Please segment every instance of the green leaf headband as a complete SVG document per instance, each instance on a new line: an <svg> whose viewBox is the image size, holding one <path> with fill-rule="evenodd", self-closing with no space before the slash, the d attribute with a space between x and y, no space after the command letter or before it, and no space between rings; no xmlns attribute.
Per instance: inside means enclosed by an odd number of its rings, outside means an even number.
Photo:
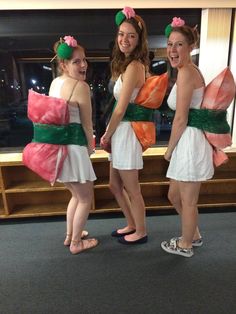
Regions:
<svg viewBox="0 0 236 314"><path fill-rule="evenodd" d="M179 18L175 17L172 19L172 23L167 25L165 29L165 36L168 38L169 37L171 32L172 32L173 28L178 27L184 26L185 25L185 21L183 20L179 17L177 17Z"/></svg>
<svg viewBox="0 0 236 314"><path fill-rule="evenodd" d="M61 59L70 59L72 55L73 51L73 48L77 47L77 41L72 37L74 36L66 36L62 39L61 37L60 42L56 50L57 52L57 56Z"/></svg>
<svg viewBox="0 0 236 314"><path fill-rule="evenodd" d="M124 9L118 12L115 17L115 22L118 27L125 19L135 18L136 14L133 8L129 7L124 7ZM142 29L142 25L141 22L137 20L138 24L140 28L141 29Z"/></svg>

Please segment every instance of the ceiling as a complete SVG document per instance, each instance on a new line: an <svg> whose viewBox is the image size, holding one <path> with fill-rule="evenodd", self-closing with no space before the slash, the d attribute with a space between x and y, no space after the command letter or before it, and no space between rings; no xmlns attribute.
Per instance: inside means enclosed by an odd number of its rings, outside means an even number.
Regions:
<svg viewBox="0 0 236 314"><path fill-rule="evenodd" d="M7 52L19 57L37 57L38 55L51 57L53 54L52 47L54 42L65 35L74 35L78 40L87 49L87 55L109 55L109 46L114 39L116 31L116 27L114 21L114 16L118 10L110 9L84 9L80 10L46 10L0 11L0 52ZM166 40L163 35L166 24L169 24L174 16L180 17L184 19L188 25L193 26L198 24L200 28L201 14L201 9L137 9L136 13L142 16L146 23L149 37L149 45L150 49L161 48L165 46Z"/></svg>

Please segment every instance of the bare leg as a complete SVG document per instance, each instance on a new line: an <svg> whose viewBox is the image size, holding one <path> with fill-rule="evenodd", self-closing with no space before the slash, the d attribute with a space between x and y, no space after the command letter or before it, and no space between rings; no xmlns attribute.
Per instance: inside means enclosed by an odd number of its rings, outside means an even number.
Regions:
<svg viewBox="0 0 236 314"><path fill-rule="evenodd" d="M115 197L127 221L127 226L121 229L116 230L120 233L123 233L136 229L135 224L135 222L133 216L131 212L131 206L129 198L126 192L118 170L113 168L111 164L110 165L110 179L109 186L111 191Z"/></svg>
<svg viewBox="0 0 236 314"><path fill-rule="evenodd" d="M125 188L129 196L130 201L131 205L131 209L132 215L134 218L136 228L136 232L130 235L125 236L125 240L130 241L134 241L139 239L145 236L146 234L145 210L145 206L144 201L142 196L139 182L138 177L138 170L119 170L119 172Z"/></svg>
<svg viewBox="0 0 236 314"><path fill-rule="evenodd" d="M65 183L65 185L70 191L72 195L72 196L67 207L67 211L66 215L67 223L66 221L67 227L67 233L68 235L72 235L73 225L73 221L75 212L78 205L78 200L75 193L73 191L72 187L70 183Z"/></svg>
<svg viewBox="0 0 236 314"><path fill-rule="evenodd" d="M73 222L76 209L78 205L78 200L76 195L73 190L72 185L71 183L65 183L65 185L70 192L71 192L72 196L69 202L67 207L66 218L66 238L64 242L65 247L66 246L69 246L71 242L73 230ZM86 237L88 234L88 232L84 230L83 229L81 237Z"/></svg>
<svg viewBox="0 0 236 314"><path fill-rule="evenodd" d="M168 193L168 197L171 203L174 207L180 216L182 215L182 205L180 193L179 186L179 182L171 179L170 181L170 185ZM195 240L201 238L201 235L198 226L196 226L196 228L193 239Z"/></svg>
<svg viewBox="0 0 236 314"><path fill-rule="evenodd" d="M87 220L92 203L93 190L93 183L89 181L83 184L79 183L72 183L72 187L74 195L76 195L78 202L74 215L73 222L72 240L80 240L82 231L85 224Z"/></svg>
<svg viewBox="0 0 236 314"><path fill-rule="evenodd" d="M179 246L185 248L191 248L192 246L192 240L193 240L197 225L198 221L198 212L197 205L200 189L201 183L199 182L179 182L180 193L182 202L182 211L181 215L182 227L182 237L179 242Z"/></svg>
<svg viewBox="0 0 236 314"><path fill-rule="evenodd" d="M92 203L93 189L93 183L89 181L83 184L79 183L72 183L72 189L74 194L78 200L78 204L75 211L74 215L73 224L72 239L70 247L71 254L76 254L86 249L92 248L98 244L97 240L93 239L81 240L81 236L83 228L87 220Z"/></svg>

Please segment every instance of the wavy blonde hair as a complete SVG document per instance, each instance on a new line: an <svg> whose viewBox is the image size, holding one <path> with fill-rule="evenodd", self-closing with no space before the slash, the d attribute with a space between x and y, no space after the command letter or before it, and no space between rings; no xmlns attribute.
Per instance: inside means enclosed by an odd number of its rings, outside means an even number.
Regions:
<svg viewBox="0 0 236 314"><path fill-rule="evenodd" d="M177 32L183 35L185 38L187 42L190 46L192 45L196 47L198 46L200 35L199 37L199 33L197 29L197 25L194 27L193 28L187 25L182 25L184 26L176 27L172 27L172 29L170 34L173 32Z"/></svg>
<svg viewBox="0 0 236 314"><path fill-rule="evenodd" d="M85 50L83 46L77 44L77 46L75 47L73 47L73 51L70 58L68 59L63 59L58 57L57 54L57 50L58 46L62 43L61 42L60 40L56 42L53 47L54 53L55 51L56 58L55 58L57 62L57 73L59 74L63 74L64 71L63 70L62 64L67 62L71 60L73 55L74 51L78 50L82 50L85 54Z"/></svg>

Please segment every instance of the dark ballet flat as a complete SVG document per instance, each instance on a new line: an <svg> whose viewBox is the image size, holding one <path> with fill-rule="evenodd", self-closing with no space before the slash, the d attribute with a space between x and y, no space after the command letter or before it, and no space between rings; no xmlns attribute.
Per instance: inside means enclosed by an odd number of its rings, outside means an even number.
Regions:
<svg viewBox="0 0 236 314"><path fill-rule="evenodd" d="M147 242L148 240L148 236L145 236L137 240L133 241L128 241L124 239L126 238L122 237L118 238L118 242L122 244L128 245L143 244Z"/></svg>
<svg viewBox="0 0 236 314"><path fill-rule="evenodd" d="M132 234L137 230L133 230L123 233L118 233L118 231L116 230L112 232L111 235L113 237L124 237L126 235Z"/></svg>

